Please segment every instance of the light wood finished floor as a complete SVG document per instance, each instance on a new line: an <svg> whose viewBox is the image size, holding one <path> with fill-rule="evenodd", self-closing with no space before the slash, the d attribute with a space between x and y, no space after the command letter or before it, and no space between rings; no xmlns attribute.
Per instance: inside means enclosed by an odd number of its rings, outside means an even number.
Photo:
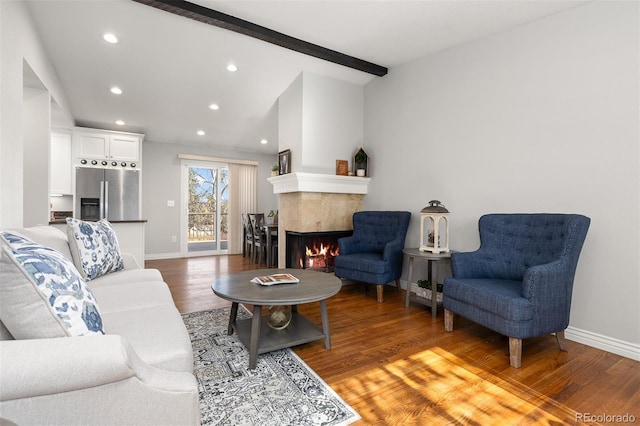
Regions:
<svg viewBox="0 0 640 426"><path fill-rule="evenodd" d="M536 397L535 401L565 406L580 413L635 416L635 423L640 425L640 363L626 358L570 341L567 342L568 352L560 351L553 335L524 340L522 368L514 369L509 366L508 339L462 318L456 316L453 333L444 333L442 309L434 319L428 308L413 303L404 309L404 292L385 286L384 303L377 303L373 287L367 293L363 284L344 285L342 291L327 301L332 338L332 350L325 350L322 340L295 347L295 352L347 402L362 415L358 425L432 424L428 416L436 410L448 410L447 401L421 391L422 387L401 374L393 373L391 367L399 362L409 366L428 351L450 357L465 365L466 369L494 383L502 383ZM215 297L210 288L214 279L225 274L258 268L240 255L146 261L146 267L159 269L169 285L178 309L184 313L227 306L231 303ZM299 311L317 323L321 324L319 303L300 305ZM518 422L516 413L512 419L495 419L497 424Z"/></svg>

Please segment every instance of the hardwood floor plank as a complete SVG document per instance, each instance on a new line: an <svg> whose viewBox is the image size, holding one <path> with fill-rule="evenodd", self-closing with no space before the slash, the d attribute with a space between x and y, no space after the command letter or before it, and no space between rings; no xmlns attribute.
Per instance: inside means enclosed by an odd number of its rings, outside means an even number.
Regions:
<svg viewBox="0 0 640 426"><path fill-rule="evenodd" d="M567 410L582 413L635 416L636 422L640 422L640 363L568 340L568 352L560 351L554 335L523 340L522 369L509 367L508 339L458 316L454 320L454 332L445 333L442 309L434 319L429 309L414 303L404 308L404 291L386 286L383 303L376 303L375 292L360 283L344 286L339 293L327 301L333 349L325 350L323 341L316 341L293 348L295 352L347 402L363 416L358 425L432 424L429 419L446 419L453 423L484 424L481 419L468 417L459 406L461 394L478 415L486 414L490 420L504 394L515 395L523 401L511 407L513 412L509 417L492 420L514 424L545 423L544 410L564 417L560 423L575 424ZM183 313L216 308L231 305L211 292L211 284L219 276L260 267L239 255L146 261L146 267L159 269L168 284L177 307ZM317 324L321 323L319 303L299 305L299 311Z"/></svg>

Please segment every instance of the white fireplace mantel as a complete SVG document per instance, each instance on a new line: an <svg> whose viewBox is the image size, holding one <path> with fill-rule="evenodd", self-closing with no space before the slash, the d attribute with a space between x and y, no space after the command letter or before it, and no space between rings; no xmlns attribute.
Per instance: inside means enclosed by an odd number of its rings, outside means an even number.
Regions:
<svg viewBox="0 0 640 426"><path fill-rule="evenodd" d="M371 179L363 177L334 175L296 172L272 177L267 179L273 186L274 194L297 192L314 192L333 193L356 194L367 194L368 185Z"/></svg>

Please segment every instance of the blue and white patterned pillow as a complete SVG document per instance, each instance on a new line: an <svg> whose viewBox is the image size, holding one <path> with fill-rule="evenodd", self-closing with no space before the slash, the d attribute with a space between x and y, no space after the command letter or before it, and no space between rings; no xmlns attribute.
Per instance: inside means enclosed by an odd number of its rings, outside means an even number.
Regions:
<svg viewBox="0 0 640 426"><path fill-rule="evenodd" d="M84 279L88 281L109 273L118 271L124 269L124 263L119 248L117 237L110 223L105 219L95 222L88 222L72 218L67 218L67 232L70 250L75 264Z"/></svg>
<svg viewBox="0 0 640 426"><path fill-rule="evenodd" d="M5 270L7 280L2 282L3 290L3 308L9 318L2 314L2 320L16 338L30 338L64 336L78 336L94 334L104 334L102 319L95 299L71 261L55 250L41 245L21 236L8 232L2 232L2 237L6 246L3 253L21 272ZM3 259L4 264L8 263Z"/></svg>

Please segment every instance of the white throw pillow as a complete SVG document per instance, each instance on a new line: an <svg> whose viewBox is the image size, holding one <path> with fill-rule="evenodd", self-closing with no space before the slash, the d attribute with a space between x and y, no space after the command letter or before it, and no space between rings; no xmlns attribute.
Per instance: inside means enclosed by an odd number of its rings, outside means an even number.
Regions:
<svg viewBox="0 0 640 426"><path fill-rule="evenodd" d="M96 334L104 334L102 319L96 302L91 292L82 279L73 264L60 253L52 249L38 244L19 235L2 231L2 247L0 251L0 287L2 296L0 300L0 318L15 339L47 338Z"/></svg>
<svg viewBox="0 0 640 426"><path fill-rule="evenodd" d="M67 234L71 253L76 267L86 281L88 281L109 273L124 269L124 263L120 252L116 234L111 225L106 219L95 222L88 222L72 218L67 218Z"/></svg>

